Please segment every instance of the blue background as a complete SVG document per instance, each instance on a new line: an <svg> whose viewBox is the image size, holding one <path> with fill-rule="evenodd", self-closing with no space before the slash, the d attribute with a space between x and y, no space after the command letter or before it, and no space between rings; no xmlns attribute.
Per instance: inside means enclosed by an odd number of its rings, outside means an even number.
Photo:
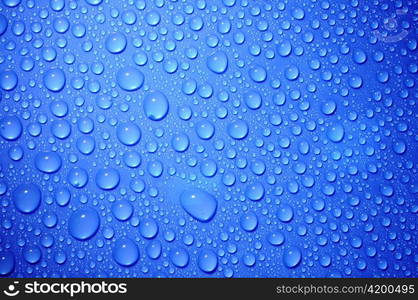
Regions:
<svg viewBox="0 0 418 300"><path fill-rule="evenodd" d="M416 1L252 1L248 0L198 1L0 0L0 275L14 277L416 277L418 264L417 243L417 75Z"/></svg>

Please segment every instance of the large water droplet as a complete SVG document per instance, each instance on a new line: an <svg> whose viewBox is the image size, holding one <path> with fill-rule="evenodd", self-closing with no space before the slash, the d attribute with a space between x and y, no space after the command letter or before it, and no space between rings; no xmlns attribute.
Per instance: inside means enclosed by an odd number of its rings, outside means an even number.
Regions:
<svg viewBox="0 0 418 300"><path fill-rule="evenodd" d="M257 65L253 67L252 67L249 72L250 78L255 82L260 83L265 81L267 77L267 73L264 67Z"/></svg>
<svg viewBox="0 0 418 300"><path fill-rule="evenodd" d="M361 87L362 87L363 83L362 77L361 77L358 75L354 75L349 78L349 84L352 88L357 89Z"/></svg>
<svg viewBox="0 0 418 300"><path fill-rule="evenodd" d="M15 266L15 259L13 253L9 251L4 251L6 252L0 252L0 275L2 276L6 276L8 275L14 270Z"/></svg>
<svg viewBox="0 0 418 300"><path fill-rule="evenodd" d="M181 248L179 248L171 250L169 255L170 259L174 265L180 268L182 268L186 267L189 261L189 255L187 251L185 249Z"/></svg>
<svg viewBox="0 0 418 300"><path fill-rule="evenodd" d="M283 244L285 240L285 237L283 233L279 232L273 232L268 235L268 240L271 245L275 246L279 246Z"/></svg>
<svg viewBox="0 0 418 300"><path fill-rule="evenodd" d="M255 110L261 107L262 103L262 98L259 92L255 90L253 90L251 91L246 93L244 96L245 103L250 109Z"/></svg>
<svg viewBox="0 0 418 300"><path fill-rule="evenodd" d="M202 139L206 140L210 139L214 135L215 129L215 128L211 122L205 120L198 123L195 128L197 135Z"/></svg>
<svg viewBox="0 0 418 300"><path fill-rule="evenodd" d="M111 190L117 187L118 183L119 185L120 177L119 173L116 169L112 168L104 168L100 170L99 170L96 175L96 183L98 187L104 190Z"/></svg>
<svg viewBox="0 0 418 300"><path fill-rule="evenodd" d="M0 36L4 34L6 32L8 25L8 21L6 17L4 15L0 14Z"/></svg>
<svg viewBox="0 0 418 300"><path fill-rule="evenodd" d="M101 4L103 0L85 0L87 3L93 6L97 6Z"/></svg>
<svg viewBox="0 0 418 300"><path fill-rule="evenodd" d="M154 240L150 242L146 248L146 253L150 259L158 259L160 256L162 251L162 247L160 242L158 240Z"/></svg>
<svg viewBox="0 0 418 300"><path fill-rule="evenodd" d="M331 115L335 112L337 107L335 101L330 100L323 103L322 102L321 111L326 115Z"/></svg>
<svg viewBox="0 0 418 300"><path fill-rule="evenodd" d="M60 187L62 188L58 188L55 192L55 197L56 201L59 206L65 206L69 204L71 198L71 194L68 188L64 187Z"/></svg>
<svg viewBox="0 0 418 300"><path fill-rule="evenodd" d="M242 120L237 120L228 125L227 131L228 129L228 134L233 138L239 140L245 138L248 134L249 130L248 126L246 122Z"/></svg>
<svg viewBox="0 0 418 300"><path fill-rule="evenodd" d="M23 256L24 258L28 263L35 264L41 259L42 253L39 247L37 246L26 246L23 251Z"/></svg>
<svg viewBox="0 0 418 300"><path fill-rule="evenodd" d="M245 194L250 200L255 201L259 201L264 195L265 191L263 185L260 183L256 183L248 185L245 191Z"/></svg>
<svg viewBox="0 0 418 300"><path fill-rule="evenodd" d="M113 33L108 36L105 42L105 46L108 51L113 54L117 54L122 53L125 49L127 45L127 41L125 36L121 33L117 32L118 33Z"/></svg>
<svg viewBox="0 0 418 300"><path fill-rule="evenodd" d="M148 24L152 26L155 26L159 24L161 18L159 13L155 10L151 10L146 14L145 19Z"/></svg>
<svg viewBox="0 0 418 300"><path fill-rule="evenodd" d="M127 123L121 124L117 127L117 137L119 141L123 144L128 146L132 146L138 143L141 137L141 131L139 127L135 124L131 122Z"/></svg>
<svg viewBox="0 0 418 300"><path fill-rule="evenodd" d="M184 210L194 218L202 222L209 222L214 216L216 212L217 206L217 202L215 198L210 194L205 191L195 188L183 191L180 197L180 201L182 206Z"/></svg>
<svg viewBox="0 0 418 300"><path fill-rule="evenodd" d="M355 49L353 52L353 59L356 63L361 64L365 63L367 59L366 53L363 50L359 49Z"/></svg>
<svg viewBox="0 0 418 300"><path fill-rule="evenodd" d="M66 82L66 78L65 74L61 69L57 68L53 68L49 70L44 74L43 79L44 84L47 89L53 92L57 92L61 91L64 87Z"/></svg>
<svg viewBox="0 0 418 300"><path fill-rule="evenodd" d="M0 135L5 139L10 141L18 139L21 135L23 130L22 125L18 117L14 116L5 116L7 117L3 117L0 121Z"/></svg>
<svg viewBox="0 0 418 300"><path fill-rule="evenodd" d="M68 224L68 228L71 235L75 238L79 240L85 240L89 239L95 235L99 228L100 224L100 219L98 214L96 210L89 207L80 208L73 212L69 219Z"/></svg>
<svg viewBox="0 0 418 300"><path fill-rule="evenodd" d="M138 261L139 257L139 250L135 242L134 243L131 239L125 238L118 240L115 243L113 250L113 257L116 262L122 266L128 267L133 265Z"/></svg>
<svg viewBox="0 0 418 300"><path fill-rule="evenodd" d="M144 238L151 239L155 237L157 235L158 231L158 225L155 220L151 219L145 219L143 220L142 220L139 226L139 230L141 234Z"/></svg>
<svg viewBox="0 0 418 300"><path fill-rule="evenodd" d="M6 70L1 72L0 73L0 86L3 90L8 91L10 91L14 89L17 85L18 81L18 77L16 73L14 71L10 70Z"/></svg>
<svg viewBox="0 0 418 300"><path fill-rule="evenodd" d="M407 148L407 146L405 142L400 140L394 142L393 147L394 152L400 155L406 152Z"/></svg>
<svg viewBox="0 0 418 300"><path fill-rule="evenodd" d="M206 160L201 163L201 167L200 169L202 174L206 177L212 177L216 174L217 170L217 165L215 161L211 160Z"/></svg>
<svg viewBox="0 0 418 300"><path fill-rule="evenodd" d="M61 164L62 164L61 158L57 153L53 152L45 152L41 153L38 153L35 158L35 165L38 170L45 173L52 173L56 172L61 168Z"/></svg>
<svg viewBox="0 0 418 300"><path fill-rule="evenodd" d="M297 66L291 66L285 69L285 75L287 79L291 81L296 80L299 76L299 70Z"/></svg>
<svg viewBox="0 0 418 300"><path fill-rule="evenodd" d="M257 228L258 224L258 220L257 215L251 212L250 212L243 215L242 216L240 220L241 228L248 232L252 232L253 231Z"/></svg>
<svg viewBox="0 0 418 300"><path fill-rule="evenodd" d="M142 86L144 82L144 77L143 73L134 67L129 67L129 66L121 69L117 72L116 79L117 83L123 90L128 91L133 91L137 90L142 87Z"/></svg>
<svg viewBox="0 0 418 300"><path fill-rule="evenodd" d="M73 187L78 188L82 188L87 184L88 180L88 175L87 171L83 169L78 167L75 167L71 169L68 174L68 180Z"/></svg>
<svg viewBox="0 0 418 300"><path fill-rule="evenodd" d="M120 221L125 221L131 218L132 215L134 211L134 209L130 202L126 200L121 200L114 203L111 208L112 212L112 213L115 217L117 219Z"/></svg>
<svg viewBox="0 0 418 300"><path fill-rule="evenodd" d="M337 143L342 141L344 137L345 131L343 125L336 123L337 124L333 124L328 128L327 133L327 137L333 142Z"/></svg>
<svg viewBox="0 0 418 300"><path fill-rule="evenodd" d="M187 150L189 146L189 139L187 135L183 134L179 134L179 135L174 136L172 140L172 145L174 149L178 152L183 152Z"/></svg>
<svg viewBox="0 0 418 300"><path fill-rule="evenodd" d="M93 137L89 136L81 136L83 137L78 138L76 142L77 149L83 154L85 155L89 155L90 154L94 151L95 147L95 140Z"/></svg>
<svg viewBox="0 0 418 300"><path fill-rule="evenodd" d="M281 222L288 222L292 220L293 216L293 209L290 205L286 204L282 204L279 208L277 215Z"/></svg>
<svg viewBox="0 0 418 300"><path fill-rule="evenodd" d="M212 250L203 250L199 253L198 260L198 265L201 270L207 273L211 273L214 272L217 267L218 263L217 256Z"/></svg>
<svg viewBox="0 0 418 300"><path fill-rule="evenodd" d="M207 65L210 70L215 73L220 74L224 73L227 69L228 65L228 60L227 56L224 52L220 51L218 51L212 55L207 58Z"/></svg>
<svg viewBox="0 0 418 300"><path fill-rule="evenodd" d="M12 196L16 207L20 212L29 214L35 211L39 206L41 202L41 192L38 186L32 183L27 184L22 184L17 187L14 191Z"/></svg>
<svg viewBox="0 0 418 300"><path fill-rule="evenodd" d="M56 120L52 123L51 127L51 131L56 138L61 139L65 139L70 136L71 132L71 124L66 120Z"/></svg>
<svg viewBox="0 0 418 300"><path fill-rule="evenodd" d="M165 95L158 91L154 91L156 92L151 92L145 97L143 105L144 105L144 111L146 116L151 120L155 121L159 121L163 119L167 115L169 108L169 103Z"/></svg>
<svg viewBox="0 0 418 300"><path fill-rule="evenodd" d="M293 268L299 265L301 261L302 257L302 253L301 252L297 247L293 246L289 247L290 248L285 249L283 256L283 261L286 267L287 266L289 268Z"/></svg>
<svg viewBox="0 0 418 300"><path fill-rule="evenodd" d="M290 42L288 41L284 41L278 45L277 48L279 55L285 57L289 55L290 55L291 51L292 51L292 47Z"/></svg>

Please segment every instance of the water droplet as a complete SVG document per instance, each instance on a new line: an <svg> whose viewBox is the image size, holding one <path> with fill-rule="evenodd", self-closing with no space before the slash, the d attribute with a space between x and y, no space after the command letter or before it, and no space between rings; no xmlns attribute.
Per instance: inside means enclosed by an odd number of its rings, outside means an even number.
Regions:
<svg viewBox="0 0 418 300"><path fill-rule="evenodd" d="M179 135L174 136L172 140L172 145L174 149L178 152L183 152L187 150L189 146L189 139L187 135L183 134L179 134Z"/></svg>
<svg viewBox="0 0 418 300"><path fill-rule="evenodd" d="M187 266L189 261L189 255L187 251L185 249L181 248L179 248L171 250L169 256L172 263L176 266L180 268L183 268Z"/></svg>
<svg viewBox="0 0 418 300"><path fill-rule="evenodd" d="M100 226L100 219L98 214L95 209L88 207L80 208L73 212L70 217L68 222L68 226L69 232L73 237L79 240L87 240L91 238L95 235L98 230Z"/></svg>
<svg viewBox="0 0 418 300"><path fill-rule="evenodd" d="M104 168L100 170L99 170L96 175L96 183L98 187L104 190L111 190L117 187L119 183L120 179L120 177L119 173L116 169L112 168Z"/></svg>
<svg viewBox="0 0 418 300"><path fill-rule="evenodd" d="M13 253L9 251L2 251L4 252L0 252L0 275L2 276L6 276L13 272L13 271L15 267L15 259Z"/></svg>
<svg viewBox="0 0 418 300"><path fill-rule="evenodd" d="M32 183L27 184L21 184L14 190L13 195L13 200L16 207L20 212L28 214L33 212L40 206L41 200L41 192L38 186Z"/></svg>
<svg viewBox="0 0 418 300"><path fill-rule="evenodd" d="M227 56L224 52L220 51L218 51L207 58L207 67L213 72L217 74L222 74L227 70L228 64L228 60Z"/></svg>
<svg viewBox="0 0 418 300"><path fill-rule="evenodd" d="M361 64L365 63L367 59L366 53L363 50L359 49L355 49L353 53L353 59L356 63Z"/></svg>
<svg viewBox="0 0 418 300"><path fill-rule="evenodd" d="M77 139L76 144L77 148L82 154L87 155L91 154L94 151L95 147L95 140L93 137L89 136L84 136Z"/></svg>
<svg viewBox="0 0 418 300"><path fill-rule="evenodd" d="M117 72L116 79L117 83L119 87L126 91L133 91L137 90L142 87L142 86L144 82L144 77L143 73L134 67L124 67Z"/></svg>
<svg viewBox="0 0 418 300"><path fill-rule="evenodd" d="M333 124L328 128L327 132L327 136L332 142L337 143L342 141L344 137L345 133L345 131L343 125L336 123L338 124Z"/></svg>
<svg viewBox="0 0 418 300"><path fill-rule="evenodd" d="M36 155L35 160L35 165L38 170L45 173L54 173L58 171L61 168L62 162L61 158L57 153L53 152L44 152Z"/></svg>
<svg viewBox="0 0 418 300"><path fill-rule="evenodd" d="M153 10L151 11L150 11L146 14L145 19L146 21L149 25L154 26L158 25L160 21L160 15L157 11Z"/></svg>
<svg viewBox="0 0 418 300"><path fill-rule="evenodd" d="M240 140L245 138L248 134L249 130L248 126L246 122L242 120L237 120L228 125L228 134L233 138L237 140Z"/></svg>
<svg viewBox="0 0 418 300"><path fill-rule="evenodd" d="M154 240L150 242L146 248L146 254L147 254L149 258L154 259L154 260L159 258L161 254L162 250L162 248L161 244L158 240Z"/></svg>
<svg viewBox="0 0 418 300"><path fill-rule="evenodd" d="M71 194L67 187L60 187L62 188L58 188L55 192L55 198L58 205L63 207L69 204L71 198Z"/></svg>
<svg viewBox="0 0 418 300"><path fill-rule="evenodd" d="M139 229L140 233L144 238L151 239L155 237L157 235L158 231L158 224L152 219L145 219L140 222L140 224Z"/></svg>
<svg viewBox="0 0 418 300"><path fill-rule="evenodd" d="M8 25L8 21L6 17L4 15L0 14L0 36L4 34L6 32Z"/></svg>
<svg viewBox="0 0 418 300"><path fill-rule="evenodd" d="M264 195L265 191L263 185L260 183L256 183L248 185L245 191L245 195L251 200L253 201L257 201L261 200Z"/></svg>
<svg viewBox="0 0 418 300"><path fill-rule="evenodd" d="M154 91L156 92L151 92L145 97L143 105L144 105L144 111L146 116L151 120L155 121L159 121L165 118L169 110L169 103L165 95L158 91Z"/></svg>
<svg viewBox="0 0 418 300"><path fill-rule="evenodd" d="M400 155L405 153L407 149L406 143L403 141L397 140L399 141L395 141L395 143L393 145L393 149L395 153L400 154Z"/></svg>
<svg viewBox="0 0 418 300"><path fill-rule="evenodd" d="M259 92L255 90L252 90L244 95L245 104L250 108L250 109L255 110L260 108L262 104L262 98Z"/></svg>
<svg viewBox="0 0 418 300"><path fill-rule="evenodd" d="M292 46L290 42L288 41L284 41L278 45L277 48L279 55L283 57L289 56L292 50Z"/></svg>
<svg viewBox="0 0 418 300"><path fill-rule="evenodd" d="M93 6L97 6L101 4L103 0L85 0L87 3Z"/></svg>
<svg viewBox="0 0 418 300"><path fill-rule="evenodd" d="M125 35L121 33L117 32L118 33L113 33L109 35L106 39L105 44L106 49L111 53L113 54L117 54L122 53L125 49L127 45L127 41Z"/></svg>
<svg viewBox="0 0 418 300"><path fill-rule="evenodd" d="M209 222L214 216L216 212L217 206L217 202L215 198L210 194L205 191L198 189L194 188L187 190L183 191L180 197L180 201L183 208L186 212L199 221L204 222Z"/></svg>
<svg viewBox="0 0 418 300"><path fill-rule="evenodd" d="M133 205L132 207L131 203L126 200L122 200L115 202L112 206L112 213L115 217L117 219L120 221L126 221L130 219L133 214L134 210Z"/></svg>
<svg viewBox="0 0 418 300"><path fill-rule="evenodd" d="M283 261L286 267L290 268L294 268L298 266L300 263L302 259L302 254L300 250L296 247L294 246L288 247L290 248L285 249L283 256Z"/></svg>
<svg viewBox="0 0 418 300"><path fill-rule="evenodd" d="M258 219L256 215L254 213L250 212L245 214L241 217L240 222L241 226L245 231L250 232L254 231L257 228L258 224Z"/></svg>
<svg viewBox="0 0 418 300"><path fill-rule="evenodd" d="M45 73L43 77L43 82L46 88L51 91L54 92L60 92L64 87L66 82L66 78L65 74L61 69L57 68L52 68Z"/></svg>
<svg viewBox="0 0 418 300"><path fill-rule="evenodd" d="M70 136L71 132L71 126L69 122L65 120L56 120L52 123L51 127L51 131L56 138L61 139L65 139Z"/></svg>
<svg viewBox="0 0 418 300"><path fill-rule="evenodd" d="M290 222L293 218L293 209L290 205L286 204L282 204L279 208L277 215L281 222Z"/></svg>
<svg viewBox="0 0 418 300"><path fill-rule="evenodd" d="M212 123L211 123L208 121L202 121L197 124L196 125L195 129L197 134L201 139L206 140L210 139L214 135L215 129L215 128Z"/></svg>
<svg viewBox="0 0 418 300"><path fill-rule="evenodd" d="M217 255L211 250L203 250L199 252L198 261L198 265L199 267L203 272L210 273L214 272L216 269L218 264Z"/></svg>
<svg viewBox="0 0 418 300"><path fill-rule="evenodd" d="M141 157L139 153L135 151L128 151L130 152L125 152L124 157L124 161L127 166L131 168L135 168L139 166L141 163Z"/></svg>
<svg viewBox="0 0 418 300"><path fill-rule="evenodd" d="M279 246L283 244L285 240L285 237L283 233L279 232L273 232L268 235L268 240L271 245L275 246Z"/></svg>
<svg viewBox="0 0 418 300"><path fill-rule="evenodd" d="M150 175L156 178L157 178L161 176L163 172L163 164L159 161L150 161L147 166L147 169Z"/></svg>
<svg viewBox="0 0 418 300"><path fill-rule="evenodd" d="M349 78L349 83L352 88L357 89L361 87L363 83L363 82L362 78L358 75L354 75Z"/></svg>
<svg viewBox="0 0 418 300"><path fill-rule="evenodd" d="M81 168L75 167L71 169L68 174L68 180L73 187L78 188L82 188L87 184L88 180L88 175L87 171Z"/></svg>
<svg viewBox="0 0 418 300"><path fill-rule="evenodd" d="M117 137L119 141L123 144L127 146L132 146L138 143L141 137L141 131L139 127L135 124L131 122L127 123L121 124L117 127Z"/></svg>
<svg viewBox="0 0 418 300"><path fill-rule="evenodd" d="M35 264L41 259L42 253L39 247L37 246L26 246L23 251L23 256L24 258L28 263Z"/></svg>
<svg viewBox="0 0 418 300"><path fill-rule="evenodd" d="M329 100L330 101L323 102L321 107L321 111L326 115L331 115L335 113L337 107L335 101Z"/></svg>
<svg viewBox="0 0 418 300"><path fill-rule="evenodd" d="M259 83L263 82L265 81L267 77L267 73L263 66L255 66L251 68L249 72L250 77L254 82Z"/></svg>
<svg viewBox="0 0 418 300"><path fill-rule="evenodd" d="M134 243L131 239L125 238L116 241L113 250L113 257L116 262L122 266L127 267L131 266L137 263L137 262L139 258L139 250L135 242Z"/></svg>
<svg viewBox="0 0 418 300"><path fill-rule="evenodd" d="M5 139L11 141L18 139L21 135L23 130L22 125L18 117L14 116L5 116L7 117L3 117L0 121L0 135Z"/></svg>
<svg viewBox="0 0 418 300"><path fill-rule="evenodd" d="M285 73L285 75L287 79L292 81L297 79L299 76L299 71L298 67L294 66L289 66L291 67L286 68Z"/></svg>
<svg viewBox="0 0 418 300"><path fill-rule="evenodd" d="M206 160L202 162L201 167L200 169L202 174L206 177L212 177L215 175L217 171L217 167L216 163L212 160Z"/></svg>
<svg viewBox="0 0 418 300"><path fill-rule="evenodd" d="M0 86L3 90L8 91L10 91L14 89L17 85L18 81L18 77L16 73L12 70L7 70L0 72Z"/></svg>

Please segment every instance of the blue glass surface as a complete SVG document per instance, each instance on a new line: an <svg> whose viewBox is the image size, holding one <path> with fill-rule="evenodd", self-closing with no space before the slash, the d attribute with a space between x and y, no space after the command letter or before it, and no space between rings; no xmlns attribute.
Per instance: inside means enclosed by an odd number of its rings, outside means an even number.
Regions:
<svg viewBox="0 0 418 300"><path fill-rule="evenodd" d="M0 276L27 277L416 277L418 272L417 220L418 206L417 36L416 1L303 0L279 1L220 0L0 0Z"/></svg>

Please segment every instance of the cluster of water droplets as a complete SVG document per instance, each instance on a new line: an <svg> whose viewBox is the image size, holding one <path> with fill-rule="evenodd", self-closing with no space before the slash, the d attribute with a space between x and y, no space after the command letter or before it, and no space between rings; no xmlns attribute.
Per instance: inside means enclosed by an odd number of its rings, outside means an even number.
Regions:
<svg viewBox="0 0 418 300"><path fill-rule="evenodd" d="M414 1L329 1L325 0L265 1L232 0L204 1L131 0L127 1L95 0L66 1L0 0L0 276L50 277L152 277L161 276L288 277L417 276L417 237L417 111L416 107L417 41L413 27ZM398 34L404 38L391 43Z"/></svg>

